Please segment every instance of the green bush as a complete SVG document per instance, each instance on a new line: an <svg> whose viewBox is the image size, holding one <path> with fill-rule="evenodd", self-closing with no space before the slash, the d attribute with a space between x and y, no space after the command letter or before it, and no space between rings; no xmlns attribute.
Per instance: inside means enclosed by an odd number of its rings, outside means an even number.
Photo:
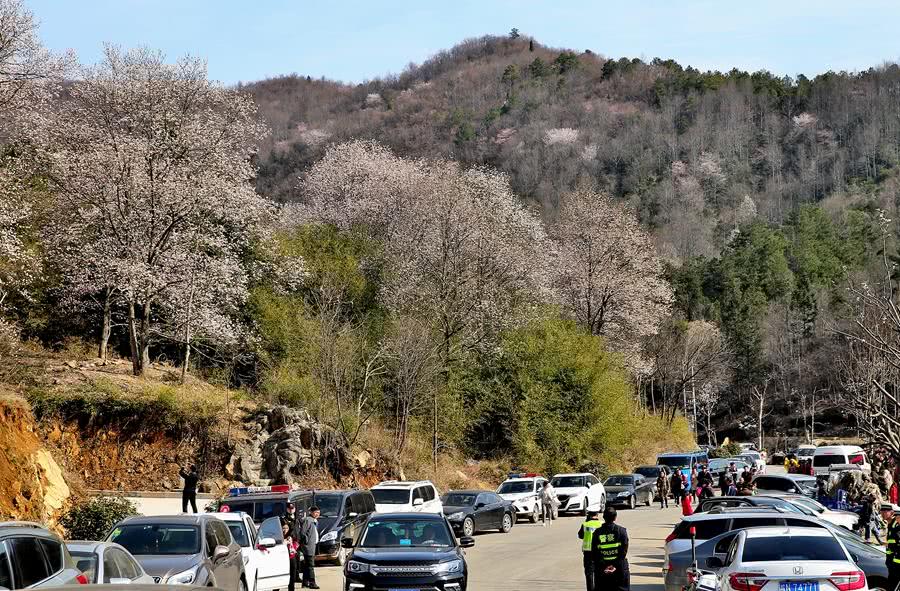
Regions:
<svg viewBox="0 0 900 591"><path fill-rule="evenodd" d="M738 456L742 451L741 446L737 443L732 442L714 449L709 452L709 458L728 458Z"/></svg>
<svg viewBox="0 0 900 591"><path fill-rule="evenodd" d="M100 540L104 538L112 527L124 518L138 514L136 507L132 502L122 497L93 497L71 507L60 520L60 524L66 530L66 539L77 540Z"/></svg>

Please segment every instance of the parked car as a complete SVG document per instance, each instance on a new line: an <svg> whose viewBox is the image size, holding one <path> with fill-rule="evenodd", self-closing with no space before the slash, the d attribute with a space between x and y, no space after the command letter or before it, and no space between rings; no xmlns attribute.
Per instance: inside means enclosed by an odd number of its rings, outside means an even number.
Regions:
<svg viewBox="0 0 900 591"><path fill-rule="evenodd" d="M457 540L443 515L416 513L397 513L393 514L374 514L368 520L363 534L356 545L349 537L342 541L346 548L353 548L344 568L344 590L349 591L357 589L437 589L466 591L468 571L463 548L473 547L476 541L470 537L462 537Z"/></svg>
<svg viewBox="0 0 900 591"><path fill-rule="evenodd" d="M870 545L857 535L842 528L828 523L820 523L816 524L827 528L840 540L854 557L857 565L865 572L870 589L886 590L888 573L885 561L885 551L883 547ZM664 572L665 591L681 591L684 586L688 584L687 570L692 564L691 550L689 549L669 555ZM696 545L696 556L698 564L705 569L706 559L711 556L716 556L724 561L730 546L740 529L725 532Z"/></svg>
<svg viewBox="0 0 900 591"><path fill-rule="evenodd" d="M606 494L603 484L593 475L589 473L575 473L573 474L557 474L550 481L555 490L559 503L558 512L579 512L585 516L589 505L600 507L605 506Z"/></svg>
<svg viewBox="0 0 900 591"><path fill-rule="evenodd" d="M678 470L684 475L687 480L687 486L691 487L691 472L693 468L698 468L702 464L707 464L709 461L708 453L704 451L694 451L696 452L674 453L666 453L658 454L657 459L657 465L664 466L671 472Z"/></svg>
<svg viewBox="0 0 900 591"><path fill-rule="evenodd" d="M859 520L859 514L850 511L832 510L826 507L814 499L807 496L799 495L785 495L783 498L787 501L816 517L822 520L851 531L855 529Z"/></svg>
<svg viewBox="0 0 900 591"><path fill-rule="evenodd" d="M213 514L224 522L236 543L240 546L244 564L245 577L250 591L267 591L286 588L289 582L289 551L283 540L280 517L272 517L263 522L258 531L249 514L241 513L230 513Z"/></svg>
<svg viewBox="0 0 900 591"><path fill-rule="evenodd" d="M87 577L89 584L155 584L154 579L144 571L140 564L129 554L127 550L118 544L109 542L87 541L67 541L66 546L75 563L77 569Z"/></svg>
<svg viewBox="0 0 900 591"><path fill-rule="evenodd" d="M858 465L865 473L871 473L871 466L865 451L861 447L853 445L835 445L833 446L822 446L815 448L813 456L813 468L815 475L828 475L830 466L837 464L849 464Z"/></svg>
<svg viewBox="0 0 900 591"><path fill-rule="evenodd" d="M380 513L415 512L442 514L442 504L436 487L429 481L404 482L400 481L385 481L370 489L375 501L375 512Z"/></svg>
<svg viewBox="0 0 900 591"><path fill-rule="evenodd" d="M228 591L248 591L241 548L234 540L228 528L215 514L203 514L185 515L169 516L140 516L126 518L115 525L105 541L118 543L131 553L144 569L157 583L212 586Z"/></svg>
<svg viewBox="0 0 900 591"><path fill-rule="evenodd" d="M63 585L88 584L88 578L79 571L67 548L60 538L39 524L28 522L0 522L0 588L14 589L55 587Z"/></svg>
<svg viewBox="0 0 900 591"><path fill-rule="evenodd" d="M740 474L744 468L749 466L749 464L741 459L731 458L717 458L709 460L707 467L714 479L714 483L718 485L718 479L723 472L727 471L732 463L734 463L737 473Z"/></svg>
<svg viewBox="0 0 900 591"><path fill-rule="evenodd" d="M471 537L476 532L496 529L507 534L513 527L516 517L516 510L511 501L504 500L494 492L477 490L457 490L449 492L442 497L443 509L444 513L456 534L463 536Z"/></svg>
<svg viewBox="0 0 900 591"><path fill-rule="evenodd" d="M784 498L774 496L762 495L755 495L751 496L720 496L707 498L700 501L698 505L694 510L694 513L703 513L715 510L719 508L760 507L767 507L776 508L785 512L801 514L811 514L811 511L807 512L796 506Z"/></svg>
<svg viewBox="0 0 900 591"><path fill-rule="evenodd" d="M342 539L348 537L356 541L361 534L366 521L376 508L376 503L371 491L352 489L321 492L314 493L314 503L321 511L318 521L319 542L317 546L317 557L343 566L348 552L341 544Z"/></svg>
<svg viewBox="0 0 900 591"><path fill-rule="evenodd" d="M783 493L798 494L811 497L815 496L816 492L816 477L799 474L786 474L782 475L757 475L753 480L758 494L773 493Z"/></svg>
<svg viewBox="0 0 900 591"><path fill-rule="evenodd" d="M302 518L314 503L312 490L292 490L289 485L274 485L261 487L235 487L230 489L228 495L215 508L220 511L248 513L257 525L272 517L280 517L286 515L286 507L288 502L293 503L298 516Z"/></svg>
<svg viewBox="0 0 900 591"><path fill-rule="evenodd" d="M631 509L635 508L638 503L643 503L649 506L652 502L656 495L656 482L649 480L638 474L621 474L609 476L603 484L608 495L607 503L613 505L623 505Z"/></svg>
<svg viewBox="0 0 900 591"><path fill-rule="evenodd" d="M788 589L833 589L866 591L867 587L865 575L855 563L853 558L836 536L827 529L800 527L781 528L765 527L745 530L738 533L724 560L714 556L706 559L707 568L717 569L721 591L745 591L775 582L790 582Z"/></svg>
<svg viewBox="0 0 900 591"><path fill-rule="evenodd" d="M536 474L521 474L515 473L509 475L508 479L502 483L496 492L503 499L512 502L517 514L517 518L527 518L534 524L540 519L542 510L541 493L546 478Z"/></svg>
<svg viewBox="0 0 900 591"><path fill-rule="evenodd" d="M756 467L759 472L764 472L766 468L766 463L764 458L761 453L753 450L745 450L736 457L752 467Z"/></svg>

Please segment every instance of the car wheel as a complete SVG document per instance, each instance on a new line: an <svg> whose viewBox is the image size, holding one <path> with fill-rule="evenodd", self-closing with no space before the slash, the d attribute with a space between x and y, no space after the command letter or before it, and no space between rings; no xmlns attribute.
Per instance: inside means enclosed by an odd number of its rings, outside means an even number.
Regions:
<svg viewBox="0 0 900 591"><path fill-rule="evenodd" d="M633 494L630 498L629 496L628 504L628 508L631 509L635 509L636 505L636 499L634 495Z"/></svg>
<svg viewBox="0 0 900 591"><path fill-rule="evenodd" d="M529 519L531 523L536 524L540 518L540 514L537 505L535 505L533 509L532 513Z"/></svg>
<svg viewBox="0 0 900 591"><path fill-rule="evenodd" d="M509 513L504 513L500 530L503 533L509 533L513 526L513 522L512 517Z"/></svg>
<svg viewBox="0 0 900 591"><path fill-rule="evenodd" d="M583 516L587 516L588 502L587 498L584 498L581 510L581 515Z"/></svg>
<svg viewBox="0 0 900 591"><path fill-rule="evenodd" d="M335 563L339 566L344 566L346 562L347 556L347 549L340 547L337 555L335 559Z"/></svg>
<svg viewBox="0 0 900 591"><path fill-rule="evenodd" d="M474 533L475 529L474 520L470 517L466 517L463 523L462 527L463 535L466 537L471 537Z"/></svg>

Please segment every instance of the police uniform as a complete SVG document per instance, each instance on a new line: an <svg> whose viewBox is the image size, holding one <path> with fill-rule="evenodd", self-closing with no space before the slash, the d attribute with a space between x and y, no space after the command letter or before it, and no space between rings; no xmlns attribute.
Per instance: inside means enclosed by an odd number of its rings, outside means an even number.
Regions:
<svg viewBox="0 0 900 591"><path fill-rule="evenodd" d="M582 541L583 561L586 584L587 591L595 591L594 576L594 569L593 550L592 545L594 532L602 526L602 522L594 516L589 517L581 526L578 531L578 536Z"/></svg>
<svg viewBox="0 0 900 591"><path fill-rule="evenodd" d="M612 522L603 524L593 533L592 550L595 577L594 582L596 591L630 591L630 575L628 563L626 558L629 540L626 529ZM611 565L616 569L611 573L606 573L605 569Z"/></svg>
<svg viewBox="0 0 900 591"><path fill-rule="evenodd" d="M900 519L895 515L887 525L886 565L888 570L888 589L894 590L900 582Z"/></svg>

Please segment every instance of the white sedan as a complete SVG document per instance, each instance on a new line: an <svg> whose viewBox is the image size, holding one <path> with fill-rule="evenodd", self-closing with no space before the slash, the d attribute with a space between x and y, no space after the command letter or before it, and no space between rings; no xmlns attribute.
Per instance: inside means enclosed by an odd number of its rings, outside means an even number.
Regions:
<svg viewBox="0 0 900 591"><path fill-rule="evenodd" d="M868 591L865 575L854 563L848 551L834 535L824 528L790 527L765 527L743 530L734 538L724 562L716 556L707 559L707 568L718 568L719 588L723 591Z"/></svg>
<svg viewBox="0 0 900 591"><path fill-rule="evenodd" d="M250 591L271 591L277 589L286 590L289 582L290 572L289 553L282 534L280 518L274 517L264 520L258 531L250 515L242 512L216 513L216 517L225 522L237 544L241 546L245 574Z"/></svg>
<svg viewBox="0 0 900 591"><path fill-rule="evenodd" d="M67 541L66 546L78 569L87 576L89 584L155 584L154 579L144 571L142 567L124 547L112 542L84 541Z"/></svg>

